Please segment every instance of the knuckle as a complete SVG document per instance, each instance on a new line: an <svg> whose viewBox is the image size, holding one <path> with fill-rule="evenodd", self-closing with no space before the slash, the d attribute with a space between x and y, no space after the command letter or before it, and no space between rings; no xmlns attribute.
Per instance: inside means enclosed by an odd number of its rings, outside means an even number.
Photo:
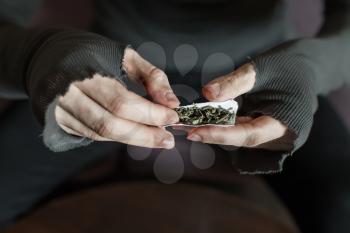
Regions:
<svg viewBox="0 0 350 233"><path fill-rule="evenodd" d="M208 128L200 130L197 131L196 134L200 135L200 136L204 142L209 142L219 144L221 144L225 142L225 137L220 134L218 134L216 133L214 128L210 127L208 127Z"/></svg>
<svg viewBox="0 0 350 233"><path fill-rule="evenodd" d="M154 67L151 71L149 76L153 79L152 80L156 81L160 81L164 79L165 77L166 79L166 74L160 69L156 67Z"/></svg>
<svg viewBox="0 0 350 233"><path fill-rule="evenodd" d="M105 122L101 122L103 123L100 123L96 126L95 127L94 131L99 135L103 137L107 137L109 136L111 132L109 127L108 126Z"/></svg>
<svg viewBox="0 0 350 233"><path fill-rule="evenodd" d="M64 93L66 94L62 96L62 95L58 97L58 102L57 100L58 105L65 105L65 104L67 101L67 97L68 93Z"/></svg>
<svg viewBox="0 0 350 233"><path fill-rule="evenodd" d="M121 99L123 98L119 96L115 98L111 98L113 99L108 103L108 107L107 108L114 114L120 114L118 113L122 112L123 107L124 105L124 101L126 100Z"/></svg>
<svg viewBox="0 0 350 233"><path fill-rule="evenodd" d="M226 80L228 84L228 85L233 92L236 93L240 90L240 86L238 85L237 78L234 76L229 77L227 80Z"/></svg>
<svg viewBox="0 0 350 233"><path fill-rule="evenodd" d="M64 101L65 100L64 96L60 95L58 98L58 103L60 103Z"/></svg>
<svg viewBox="0 0 350 233"><path fill-rule="evenodd" d="M161 147L162 145L163 140L165 139L167 135L163 132L164 131L160 129L155 131L150 134L151 135L149 139L148 144L153 147Z"/></svg>
<svg viewBox="0 0 350 233"><path fill-rule="evenodd" d="M259 142L260 137L258 133L252 133L248 135L245 139L244 146L249 147L254 147L260 144Z"/></svg>
<svg viewBox="0 0 350 233"><path fill-rule="evenodd" d="M224 135L226 134L211 134L210 137L211 135L211 139L212 137L214 141L219 144L228 144L228 140L226 136Z"/></svg>
<svg viewBox="0 0 350 233"><path fill-rule="evenodd" d="M95 122L92 126L92 130L95 132L99 135L103 137L109 137L111 134L111 128L106 118L107 117L101 117L100 119Z"/></svg>
<svg viewBox="0 0 350 233"><path fill-rule="evenodd" d="M228 139L223 135L217 135L216 137L216 141L220 144L228 144Z"/></svg>
<svg viewBox="0 0 350 233"><path fill-rule="evenodd" d="M89 138L96 141L100 140L100 136L96 133L92 131L88 131L88 133L87 131L85 135L88 139Z"/></svg>
<svg viewBox="0 0 350 233"><path fill-rule="evenodd" d="M200 129L193 131L196 133L194 134L200 135L203 141L212 141L215 136L214 134L213 136L213 130L210 128L206 128L208 129L202 128L204 129Z"/></svg>

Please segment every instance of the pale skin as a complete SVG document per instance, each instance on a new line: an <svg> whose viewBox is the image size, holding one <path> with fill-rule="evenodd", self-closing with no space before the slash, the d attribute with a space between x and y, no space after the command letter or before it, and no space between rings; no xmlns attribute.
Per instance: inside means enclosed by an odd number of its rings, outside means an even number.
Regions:
<svg viewBox="0 0 350 233"><path fill-rule="evenodd" d="M128 90L119 81L96 74L92 78L71 84L66 94L60 97L55 112L57 121L60 127L68 133L79 136L87 137L97 141L114 141L132 145L153 148L161 148L170 149L174 147L175 143L173 135L161 126L178 122L179 118L173 108L178 107L180 103L171 88L167 77L165 73L151 64L131 49L127 48L124 55L123 67L131 80L143 85L151 100L146 99ZM293 138L287 127L277 120L268 116L262 116L255 119L243 116L237 118L237 125L230 127L214 127L186 128L189 140L213 144L229 145L243 147L254 147L275 150L291 150ZM256 75L253 65L248 63L231 73L213 80L202 88L203 95L210 101L223 101L231 98L235 98L251 90L254 86Z"/></svg>
<svg viewBox="0 0 350 233"><path fill-rule="evenodd" d="M55 111L56 119L60 127L68 133L75 135L87 137L97 141L115 141L127 144L146 147L172 149L175 143L173 135L164 129L162 125L174 123L179 121L177 114L173 109L179 105L179 101L173 92L171 88L165 73L148 62L138 55L133 49L126 48L123 65L130 79L143 85L153 101L148 100L126 89L119 81L99 75L94 75L93 78L71 84L66 94L59 98L58 104Z"/></svg>
<svg viewBox="0 0 350 233"><path fill-rule="evenodd" d="M294 138L294 134L288 130L287 126L286 126L279 121L269 116L262 116L255 118L244 116L237 117L237 125L230 127L218 127L208 126L190 129L187 129L188 133L187 139L194 141L199 141L205 143L213 144L230 145L239 147L256 148L287 151L292 149ZM210 101L223 101L231 98L235 98L250 91L254 86L256 78L256 74L253 64L247 63L236 70L228 74L213 80L204 86L202 90L204 97Z"/></svg>

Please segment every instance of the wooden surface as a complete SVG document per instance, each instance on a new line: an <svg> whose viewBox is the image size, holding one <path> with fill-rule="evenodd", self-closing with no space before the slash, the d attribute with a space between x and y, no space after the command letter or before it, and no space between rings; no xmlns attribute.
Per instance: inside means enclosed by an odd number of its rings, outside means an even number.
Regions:
<svg viewBox="0 0 350 233"><path fill-rule="evenodd" d="M295 227L282 219L272 209L262 208L246 200L230 194L203 186L185 184L165 185L157 183L136 182L111 185L80 193L54 201L30 216L25 218L5 233L76 233L84 232L93 233L121 232L126 233L152 233L156 232L167 233L187 232L194 233L226 232L243 233L257 232L262 233L293 233L298 232Z"/></svg>

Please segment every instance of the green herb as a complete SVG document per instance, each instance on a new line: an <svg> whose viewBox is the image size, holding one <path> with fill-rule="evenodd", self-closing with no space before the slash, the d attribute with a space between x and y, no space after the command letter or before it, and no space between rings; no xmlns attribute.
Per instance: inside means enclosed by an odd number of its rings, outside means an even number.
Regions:
<svg viewBox="0 0 350 233"><path fill-rule="evenodd" d="M229 111L233 108L225 109L220 106L216 107L208 106L203 107L199 107L195 104L192 106L179 107L174 110L179 114L180 123L191 125L198 125L209 124L226 125L230 125L234 124L235 114Z"/></svg>

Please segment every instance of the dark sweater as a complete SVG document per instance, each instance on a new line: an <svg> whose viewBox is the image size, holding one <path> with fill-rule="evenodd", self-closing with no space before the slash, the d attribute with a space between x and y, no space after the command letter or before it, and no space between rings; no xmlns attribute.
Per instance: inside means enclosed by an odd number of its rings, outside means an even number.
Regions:
<svg viewBox="0 0 350 233"><path fill-rule="evenodd" d="M284 1L277 0L259 1L252 0L236 1L225 0L181 1L170 0L124 1L96 1L97 12L94 30L119 42L131 44L136 48L148 41L157 42L165 51L168 72L176 72L173 57L174 49L183 44L190 44L197 50L199 59L192 72L200 73L207 57L216 53L226 53L236 65L241 64L250 56L257 69L257 83L255 88L245 96L246 104L241 108L242 113L251 115L268 114L280 120L297 134L294 150L283 154L282 158L299 148L305 141L311 128L313 115L317 106L316 95L325 93L349 81L350 49L350 0L327 0L325 8L325 23L318 37L289 41L293 36L293 29L287 20L288 8ZM33 64L37 67L47 62L40 61L39 48L48 41L67 40L72 32L75 36L75 43L86 42L86 38L94 35L60 29L44 29L28 30L9 25L25 23L39 2L35 0L29 1L9 0L0 2L0 15L4 20L0 32L0 95L10 98L29 96L32 102L36 102L30 83L37 83L29 73ZM188 85L198 91L202 83L200 78L193 79L170 76L172 83L180 83ZM209 74L214 75L233 69L233 62L218 63L219 67L209 66ZM257 170L270 170L255 165L251 167L241 168L242 171L253 172ZM52 95L40 109L45 109L56 95ZM148 58L157 65L157 59ZM279 155L275 161L281 161ZM53 57L56 50L51 50ZM57 52L61 49L56 46ZM274 46L273 50L267 50ZM39 111L38 115L44 114ZM145 56L149 56L146 51Z"/></svg>

